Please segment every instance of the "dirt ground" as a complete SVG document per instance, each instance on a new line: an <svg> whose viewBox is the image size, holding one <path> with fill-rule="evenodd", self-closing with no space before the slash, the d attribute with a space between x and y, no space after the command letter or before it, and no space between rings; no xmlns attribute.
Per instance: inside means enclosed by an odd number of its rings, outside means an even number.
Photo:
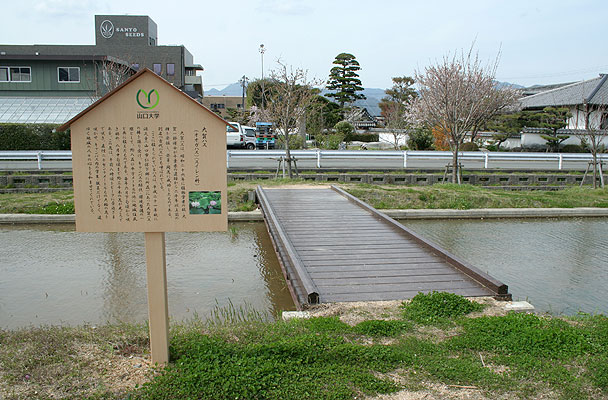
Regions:
<svg viewBox="0 0 608 400"><path fill-rule="evenodd" d="M339 316L341 321L353 326L365 320L374 319L399 319L401 311L400 307L403 301L396 301L355 302L336 303L315 305L307 309L310 315L314 317L329 316ZM489 316L499 316L508 314L505 305L510 302L498 301L491 297L473 297L468 299L488 306L482 312L472 313L470 317Z"/></svg>

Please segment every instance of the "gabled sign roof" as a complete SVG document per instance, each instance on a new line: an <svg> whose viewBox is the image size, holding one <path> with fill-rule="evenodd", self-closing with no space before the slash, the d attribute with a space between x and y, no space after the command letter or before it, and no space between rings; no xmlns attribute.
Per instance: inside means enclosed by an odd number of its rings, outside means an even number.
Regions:
<svg viewBox="0 0 608 400"><path fill-rule="evenodd" d="M186 99L194 103L205 111L212 115L226 125L230 125L228 122L206 107L192 98L182 91L149 69L145 68L139 71L113 90L108 93L95 102L61 126L56 129L58 131L64 131L70 127L75 122L112 96L133 81L145 74L149 74L157 79L165 85L170 87L181 95Z"/></svg>

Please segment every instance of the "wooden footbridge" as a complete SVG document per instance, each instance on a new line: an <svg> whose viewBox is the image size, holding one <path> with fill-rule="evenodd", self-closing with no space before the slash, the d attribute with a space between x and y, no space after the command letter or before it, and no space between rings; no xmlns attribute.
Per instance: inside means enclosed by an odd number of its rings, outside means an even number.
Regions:
<svg viewBox="0 0 608 400"><path fill-rule="evenodd" d="M333 185L331 188L311 189L269 189L257 188L257 194L266 224L295 302L299 309L309 304L356 301L398 300L411 298L420 292L445 291L467 296L491 296L503 299L510 299L507 286L428 241L389 217Z"/></svg>

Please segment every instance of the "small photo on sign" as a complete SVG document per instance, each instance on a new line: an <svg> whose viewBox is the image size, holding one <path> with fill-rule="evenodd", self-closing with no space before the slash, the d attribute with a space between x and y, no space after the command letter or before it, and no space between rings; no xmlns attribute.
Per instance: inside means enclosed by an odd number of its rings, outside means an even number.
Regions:
<svg viewBox="0 0 608 400"><path fill-rule="evenodd" d="M221 191L198 191L196 192L189 192L189 214L221 214Z"/></svg>

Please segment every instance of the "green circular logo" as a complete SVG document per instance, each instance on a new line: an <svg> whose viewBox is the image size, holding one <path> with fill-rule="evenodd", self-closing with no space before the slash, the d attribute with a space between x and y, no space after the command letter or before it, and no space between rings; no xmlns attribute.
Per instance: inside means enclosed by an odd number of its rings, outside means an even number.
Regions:
<svg viewBox="0 0 608 400"><path fill-rule="evenodd" d="M160 96L157 90L153 89L149 92L148 93L141 89L137 91L136 99L138 104L141 108L146 109L154 109L159 103ZM152 95L156 93L156 100L154 104L152 104ZM144 102L140 101L141 96L143 93L143 98Z"/></svg>

